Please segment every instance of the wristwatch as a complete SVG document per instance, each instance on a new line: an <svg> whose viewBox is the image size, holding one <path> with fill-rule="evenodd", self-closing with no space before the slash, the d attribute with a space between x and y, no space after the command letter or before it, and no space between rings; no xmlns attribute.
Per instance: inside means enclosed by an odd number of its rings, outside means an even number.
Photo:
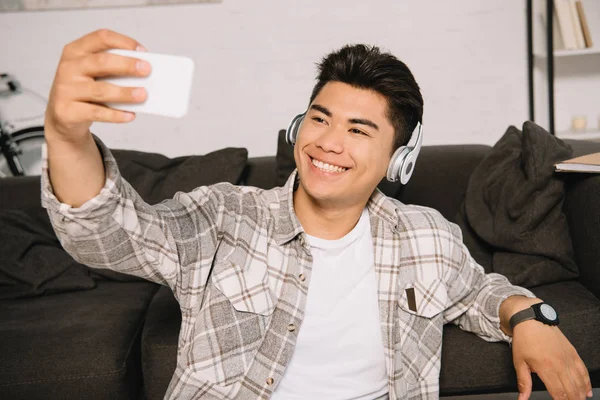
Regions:
<svg viewBox="0 0 600 400"><path fill-rule="evenodd" d="M554 326L559 325L559 320L557 312L553 307L546 303L538 303L524 310L517 312L511 317L509 323L512 330L519 323L529 320L534 319L547 325Z"/></svg>

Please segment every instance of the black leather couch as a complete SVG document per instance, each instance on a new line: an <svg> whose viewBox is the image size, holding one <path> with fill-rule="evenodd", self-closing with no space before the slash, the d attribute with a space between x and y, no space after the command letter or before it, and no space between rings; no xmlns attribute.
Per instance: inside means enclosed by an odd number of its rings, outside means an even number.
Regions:
<svg viewBox="0 0 600 400"><path fill-rule="evenodd" d="M148 282L104 279L99 281L94 289L67 292L22 299L0 300L0 399L162 399L175 367L179 327L181 318L178 306L169 289ZM561 315L562 330L575 346L590 370L594 387L600 387L600 175L573 174L568 177L564 209L568 222L580 275L579 279L531 288L535 294L553 304ZM425 146L421 152L418 166L410 183L405 187L387 184L381 185L384 191L406 203L420 204L438 209L448 220L454 220L465 194L470 174L491 147L481 145L458 145L454 146ZM447 326L444 331L441 382L441 395L516 391L516 380L509 346L504 343L488 343L453 326ZM40 207L40 177L0 179L0 209ZM277 160L273 157L249 158L240 183L266 188L274 187L277 177ZM576 155L600 151L600 143L567 141L574 149ZM534 379L535 389L543 389L541 381Z"/></svg>

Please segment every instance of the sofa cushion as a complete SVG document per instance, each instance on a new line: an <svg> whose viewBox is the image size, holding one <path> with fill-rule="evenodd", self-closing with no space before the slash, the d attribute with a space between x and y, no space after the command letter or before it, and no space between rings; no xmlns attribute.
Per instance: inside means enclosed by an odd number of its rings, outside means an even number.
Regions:
<svg viewBox="0 0 600 400"><path fill-rule="evenodd" d="M226 148L203 155L182 156L174 158L169 158L161 154L152 153L130 150L111 149L123 177L132 185L145 201L151 204L156 204L165 199L173 197L175 193L179 191L188 192L200 186L224 182L235 184L239 182L247 162L248 154L246 148Z"/></svg>
<svg viewBox="0 0 600 400"><path fill-rule="evenodd" d="M492 270L506 276L512 284L529 287L576 278L578 274L566 217L562 210L564 195L564 178L554 172L554 164L572 155L572 148L534 123L526 121L521 131L512 125L471 174L464 202L466 220L477 236L494 248Z"/></svg>
<svg viewBox="0 0 600 400"><path fill-rule="evenodd" d="M146 400L159 400L163 399L171 379L175 371L178 345L178 338L182 319L179 306L170 289L166 287L161 287L153 298L148 311L142 335L142 368L145 382L144 389Z"/></svg>
<svg viewBox="0 0 600 400"><path fill-rule="evenodd" d="M144 282L109 282L101 281L94 290L65 293L21 300L0 300L0 352L2 359L0 366L0 393L2 398L39 399L136 399L141 383L139 367L139 337L147 307L158 285Z"/></svg>
<svg viewBox="0 0 600 400"><path fill-rule="evenodd" d="M516 375L512 361L511 349L508 344L502 342L490 343L452 325L447 325L444 329L442 352L442 364L440 382L441 395L476 393L495 391L502 392L517 392ZM600 354L597 350L597 341L600 336L600 301L579 283L572 281L539 286L531 289L535 295L553 305L559 314L561 324L560 328L576 349L593 377L593 387L600 386ZM540 390L544 388L543 383L535 376L533 389Z"/></svg>

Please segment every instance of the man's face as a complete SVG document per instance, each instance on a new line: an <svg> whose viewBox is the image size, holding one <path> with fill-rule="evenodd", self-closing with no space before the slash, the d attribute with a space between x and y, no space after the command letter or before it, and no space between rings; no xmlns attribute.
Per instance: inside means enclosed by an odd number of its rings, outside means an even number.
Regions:
<svg viewBox="0 0 600 400"><path fill-rule="evenodd" d="M384 97L373 91L356 88L344 83L336 82L328 82L322 89L312 103L299 130L294 152L295 159L300 179L300 190L305 191L308 196L316 201L328 204L349 206L366 202L379 182L385 176L390 158L395 130L386 116L387 102Z"/></svg>

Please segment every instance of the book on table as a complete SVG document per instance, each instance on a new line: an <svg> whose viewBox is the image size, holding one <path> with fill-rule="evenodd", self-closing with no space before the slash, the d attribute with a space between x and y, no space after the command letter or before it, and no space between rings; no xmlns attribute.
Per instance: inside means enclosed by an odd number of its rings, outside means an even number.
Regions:
<svg viewBox="0 0 600 400"><path fill-rule="evenodd" d="M563 161L554 165L557 172L573 172L596 173L600 173L600 153L595 153L591 154L578 157Z"/></svg>

